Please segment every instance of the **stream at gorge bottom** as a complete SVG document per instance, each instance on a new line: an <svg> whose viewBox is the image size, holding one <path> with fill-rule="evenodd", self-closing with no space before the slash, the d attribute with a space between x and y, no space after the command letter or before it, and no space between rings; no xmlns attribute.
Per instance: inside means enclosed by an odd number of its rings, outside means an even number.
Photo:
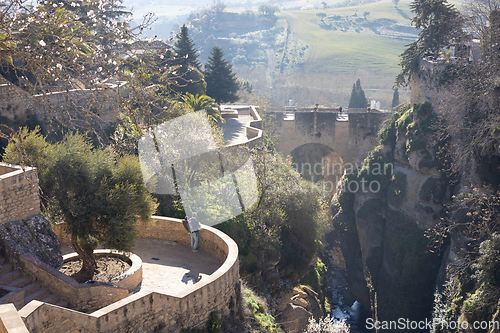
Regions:
<svg viewBox="0 0 500 333"><path fill-rule="evenodd" d="M327 246L319 256L328 269L327 274L327 286L326 295L331 306L330 316L336 320L340 320L345 319L350 328L350 333L367 333L372 331L367 329L365 324L367 319L370 315L367 311L363 310L360 303L353 296L349 286L345 272L345 262L335 230L327 235Z"/></svg>

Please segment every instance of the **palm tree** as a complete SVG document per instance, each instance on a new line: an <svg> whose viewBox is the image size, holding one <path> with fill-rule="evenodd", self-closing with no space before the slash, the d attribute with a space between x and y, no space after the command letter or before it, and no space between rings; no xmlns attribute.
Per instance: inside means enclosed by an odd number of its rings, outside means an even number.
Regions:
<svg viewBox="0 0 500 333"><path fill-rule="evenodd" d="M190 93L186 93L186 94L182 96L183 104L193 111L205 110L207 113L209 119L217 123L226 123L222 116L220 112L219 106L215 102L215 100L210 97L206 95L200 95L198 94L194 95Z"/></svg>

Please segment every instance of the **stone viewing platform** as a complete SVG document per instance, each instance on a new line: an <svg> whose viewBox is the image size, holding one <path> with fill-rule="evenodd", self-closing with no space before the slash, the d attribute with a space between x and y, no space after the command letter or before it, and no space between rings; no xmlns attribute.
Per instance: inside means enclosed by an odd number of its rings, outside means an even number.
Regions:
<svg viewBox="0 0 500 333"><path fill-rule="evenodd" d="M133 253L142 259L142 283L139 290L145 290L154 291L172 294L187 287L198 283L212 274L221 266L221 262L208 252L202 251L195 253L192 252L189 246L172 241L162 239L146 238L136 239L136 245ZM64 244L62 248L62 254L68 254L74 252L69 244Z"/></svg>
<svg viewBox="0 0 500 333"><path fill-rule="evenodd" d="M179 332L184 327L198 328L204 325L211 312L218 312L220 316L230 315L236 306L239 283L238 249L236 243L228 236L216 229L206 226L200 231L199 252L193 253L190 248L190 236L184 228L180 220L156 216L148 223L137 223L138 237L134 253L142 259L142 282L139 290L130 291L130 295L108 305L86 313L37 300L33 300L18 310L13 304L0 304L0 332ZM57 289L59 284L56 274L48 268L49 273L33 277L38 281ZM54 231L63 244L63 252L73 252L67 244L69 237L64 233L62 224L54 227ZM99 300L106 303L106 293Z"/></svg>
<svg viewBox="0 0 500 333"><path fill-rule="evenodd" d="M255 106L245 105L221 105L221 113L226 123L221 125L224 136L224 141L227 146L232 146L244 144L252 144L262 139L262 121L260 115L259 115Z"/></svg>

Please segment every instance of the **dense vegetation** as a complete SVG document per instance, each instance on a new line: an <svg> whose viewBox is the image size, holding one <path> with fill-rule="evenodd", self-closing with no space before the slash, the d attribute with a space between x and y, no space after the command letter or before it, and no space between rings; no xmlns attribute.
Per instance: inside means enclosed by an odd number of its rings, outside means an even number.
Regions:
<svg viewBox="0 0 500 333"><path fill-rule="evenodd" d="M238 243L241 253L242 274L247 277L250 284L261 291L278 291L286 278L291 283L296 283L308 269L313 257L321 247L321 240L326 227L326 203L323 197L323 193L311 183L304 180L278 155L261 147L257 150L252 152L253 163L258 177L259 191L259 196L257 204L242 215L230 221L221 224L219 228L229 234Z"/></svg>
<svg viewBox="0 0 500 333"><path fill-rule="evenodd" d="M482 9L487 15L489 23L479 29L483 41L481 62L434 63L429 69L417 66L409 69L406 56L418 49L431 59L436 59L444 46L462 34L462 25L457 23L458 11L446 2L415 1L412 6L416 14L414 21L423 29L418 42L409 46L402 56L402 75L398 78L415 79L414 84L428 90L419 97L432 100L420 104L403 106L380 130L381 145L370 154L358 174L348 177L347 182L362 178L379 181L381 191L366 201L354 212L354 203L360 201L358 194L345 191L338 199L334 221L339 230L346 260L347 271L353 283L366 282L370 299L373 318L380 320L394 320L401 317L419 320L430 317L437 323L462 323L470 328L476 323L483 323L483 327L475 327L472 332L495 332L491 322L498 323L499 305L498 282L498 219L500 208L498 197L499 181L498 127L500 110L498 87L498 47L496 41L500 35L498 20L498 2L476 3L474 9ZM391 176L370 174L372 164L389 162L396 164L396 170ZM407 180L426 175L429 170L437 170L436 176L428 178L415 189ZM378 244L367 252L363 247L367 224L376 231L370 238L370 244ZM457 332L456 328L436 325L432 332ZM479 18L463 16L467 26L478 25ZM433 224L424 234L423 227L418 221ZM419 53L412 59L418 62L424 54ZM408 191L415 191L413 197L408 197ZM434 24L446 19L445 24Z"/></svg>

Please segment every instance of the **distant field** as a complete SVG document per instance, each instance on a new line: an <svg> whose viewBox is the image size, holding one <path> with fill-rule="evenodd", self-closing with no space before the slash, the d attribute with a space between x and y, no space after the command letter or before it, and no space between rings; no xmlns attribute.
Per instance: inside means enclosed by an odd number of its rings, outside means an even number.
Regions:
<svg viewBox="0 0 500 333"><path fill-rule="evenodd" d="M384 0L379 2L361 6L335 9L285 12L282 13L291 25L291 32L310 46L308 59L303 70L311 75L322 73L350 73L361 69L375 72L381 75L396 75L399 70L399 55L411 40L385 36L383 32L376 34L366 29L356 33L352 28L345 32L321 29L319 25L319 17L315 14L322 12L329 16L351 16L357 11L358 20L363 20L363 12L368 11L367 24L378 19L388 19L397 21L397 24L409 26L409 19L403 17L394 7L392 1ZM403 9L404 16L409 14L408 2L401 2L398 7Z"/></svg>
<svg viewBox="0 0 500 333"><path fill-rule="evenodd" d="M356 6L340 7L346 0L325 1L329 7L339 7L322 9L322 1L305 0L287 1L276 1L272 2L281 8L276 25L273 29L264 28L239 29L208 32L199 36L196 44L199 51L211 49L212 45L204 45L209 35L215 35L217 45L223 46L228 61L239 55L240 62L234 66L240 78L251 81L257 94L269 94L277 104L284 104L293 98L301 107L317 103L329 106L347 105L353 83L359 78L368 98L379 100L384 108L389 108L392 97L392 86L399 69L399 56L409 42L415 39L416 31L410 27L410 0L400 0L397 9L391 0L385 0ZM215 2L206 0L201 1L189 0L183 3L171 0L125 0L126 6L134 6L136 15L148 11L154 12L161 18L148 34L162 38L168 38L175 22L182 24L192 9L198 12ZM243 13L252 10L257 13L257 7L262 1L253 0L229 1L225 12ZM251 48L256 41L260 47L258 51ZM401 99L408 98L408 93L400 92ZM234 21L222 22L234 27ZM323 21L318 13L325 13ZM350 0L364 2L371 0ZM313 8L306 10L297 10L301 8Z"/></svg>
<svg viewBox="0 0 500 333"><path fill-rule="evenodd" d="M346 33L307 29L294 22L294 28L299 27L302 31L297 33L298 37L305 39L310 47L309 56L303 67L303 71L311 75L327 73L351 73L361 69L375 72L380 75L396 75L398 70L399 54L404 50L404 46L409 42L389 38L366 34L359 34L351 32Z"/></svg>
<svg viewBox="0 0 500 333"><path fill-rule="evenodd" d="M416 31L410 27L410 17L409 0L400 1L397 9L391 0L383 0L378 2L359 6L310 10L283 11L279 14L287 21L293 37L291 40L298 40L307 45L307 51L302 64L288 74L287 79L282 82L281 99L286 100L286 95L295 96L299 104L316 103L327 105L347 105L353 83L359 77L368 99L380 100L383 108L390 108L393 93L392 88L396 75L400 72L399 57L406 45L416 39ZM401 101L409 98L408 92L400 91ZM321 20L317 13L325 13L326 17ZM296 89L300 85L304 89ZM365 18L364 12L369 12Z"/></svg>
<svg viewBox="0 0 500 333"><path fill-rule="evenodd" d="M401 0L396 7L402 11L403 15L395 8L393 2L390 0L382 0L379 1L359 6L353 6L338 8L328 8L324 10L309 10L293 11L293 13L312 22L317 22L319 18L315 15L320 12L325 12L328 16L333 15L352 15L357 11L358 17L363 17L363 12L367 11L371 12L367 19L386 18L396 20L404 23L409 24L409 19L412 15L409 6L412 1L406 0Z"/></svg>

